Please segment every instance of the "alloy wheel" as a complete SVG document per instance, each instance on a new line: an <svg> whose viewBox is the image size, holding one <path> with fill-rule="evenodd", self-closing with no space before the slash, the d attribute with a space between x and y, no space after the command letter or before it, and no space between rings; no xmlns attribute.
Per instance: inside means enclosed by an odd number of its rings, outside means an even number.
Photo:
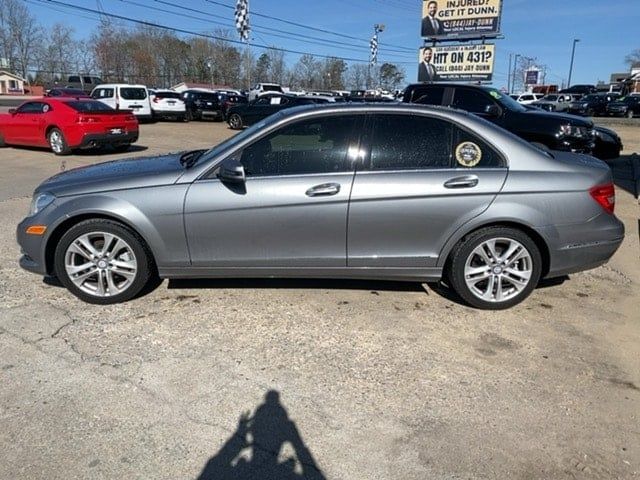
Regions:
<svg viewBox="0 0 640 480"><path fill-rule="evenodd" d="M115 234L100 231L82 234L72 241L67 248L64 257L64 264L66 273L75 286L87 294L98 297L110 297L122 293L128 289L136 278L138 268L136 257L132 248L127 242Z"/></svg>
<svg viewBox="0 0 640 480"><path fill-rule="evenodd" d="M55 130L50 133L49 138L49 142L52 149L55 153L61 153L64 149L64 140L61 133Z"/></svg>
<svg viewBox="0 0 640 480"><path fill-rule="evenodd" d="M520 293L529 285L533 272L533 261L530 252L518 241L507 238L494 238L485 241L475 248L468 257L465 263L464 274L465 283L474 296L481 300L488 302L503 302L509 300Z"/></svg>

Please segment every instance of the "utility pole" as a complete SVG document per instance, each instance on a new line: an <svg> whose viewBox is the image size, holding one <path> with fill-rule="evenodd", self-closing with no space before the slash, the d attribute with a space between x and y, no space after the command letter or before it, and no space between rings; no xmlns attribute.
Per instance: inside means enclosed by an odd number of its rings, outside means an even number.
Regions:
<svg viewBox="0 0 640 480"><path fill-rule="evenodd" d="M579 40L581 39L573 39L572 53L571 55L570 68L568 78L568 83L567 87L569 88L571 85L571 80L573 67L576 44L581 41Z"/></svg>
<svg viewBox="0 0 640 480"><path fill-rule="evenodd" d="M512 59L512 55L510 52L509 57L509 64L507 82L507 93L510 94L512 93L511 88L511 79Z"/></svg>
<svg viewBox="0 0 640 480"><path fill-rule="evenodd" d="M515 84L517 70L518 66L518 58L522 56L519 54L515 54L515 58L513 70L513 74L511 87L515 92L516 86L516 82ZM512 93L514 92L509 92Z"/></svg>

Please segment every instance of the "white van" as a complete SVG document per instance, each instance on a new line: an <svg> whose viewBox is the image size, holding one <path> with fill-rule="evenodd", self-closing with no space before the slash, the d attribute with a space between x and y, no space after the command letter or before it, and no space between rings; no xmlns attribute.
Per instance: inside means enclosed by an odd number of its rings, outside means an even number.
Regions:
<svg viewBox="0 0 640 480"><path fill-rule="evenodd" d="M135 116L140 120L152 120L152 114L148 90L146 86L142 85L120 84L103 84L95 87L91 93L91 97L117 110L132 110Z"/></svg>

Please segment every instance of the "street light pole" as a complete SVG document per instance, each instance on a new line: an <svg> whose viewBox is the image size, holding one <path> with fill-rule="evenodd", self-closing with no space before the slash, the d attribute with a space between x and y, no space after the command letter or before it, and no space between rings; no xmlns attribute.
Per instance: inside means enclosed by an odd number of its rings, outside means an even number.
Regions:
<svg viewBox="0 0 640 480"><path fill-rule="evenodd" d="M519 54L515 54L514 61L513 72L511 89L514 91L508 93L514 93L516 88L516 82L515 84L517 70L518 62L518 58L522 56Z"/></svg>
<svg viewBox="0 0 640 480"><path fill-rule="evenodd" d="M568 81L567 88L571 87L571 80L574 61L575 50L576 46L577 43L580 42L580 39L574 39L573 42L571 58L570 67L568 78Z"/></svg>

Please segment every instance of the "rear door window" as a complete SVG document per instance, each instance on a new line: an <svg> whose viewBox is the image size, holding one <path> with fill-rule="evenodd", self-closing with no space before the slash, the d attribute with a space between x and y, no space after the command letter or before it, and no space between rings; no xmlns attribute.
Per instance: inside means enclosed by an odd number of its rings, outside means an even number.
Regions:
<svg viewBox="0 0 640 480"><path fill-rule="evenodd" d="M143 100L147 98L146 92L144 88L128 87L120 87L120 95L122 99L129 100Z"/></svg>
<svg viewBox="0 0 640 480"><path fill-rule="evenodd" d="M398 114L376 114L371 117L371 138L370 169L375 170L405 170L451 168L452 164L452 154L451 149L453 129L453 125L446 121L435 118L420 115Z"/></svg>

